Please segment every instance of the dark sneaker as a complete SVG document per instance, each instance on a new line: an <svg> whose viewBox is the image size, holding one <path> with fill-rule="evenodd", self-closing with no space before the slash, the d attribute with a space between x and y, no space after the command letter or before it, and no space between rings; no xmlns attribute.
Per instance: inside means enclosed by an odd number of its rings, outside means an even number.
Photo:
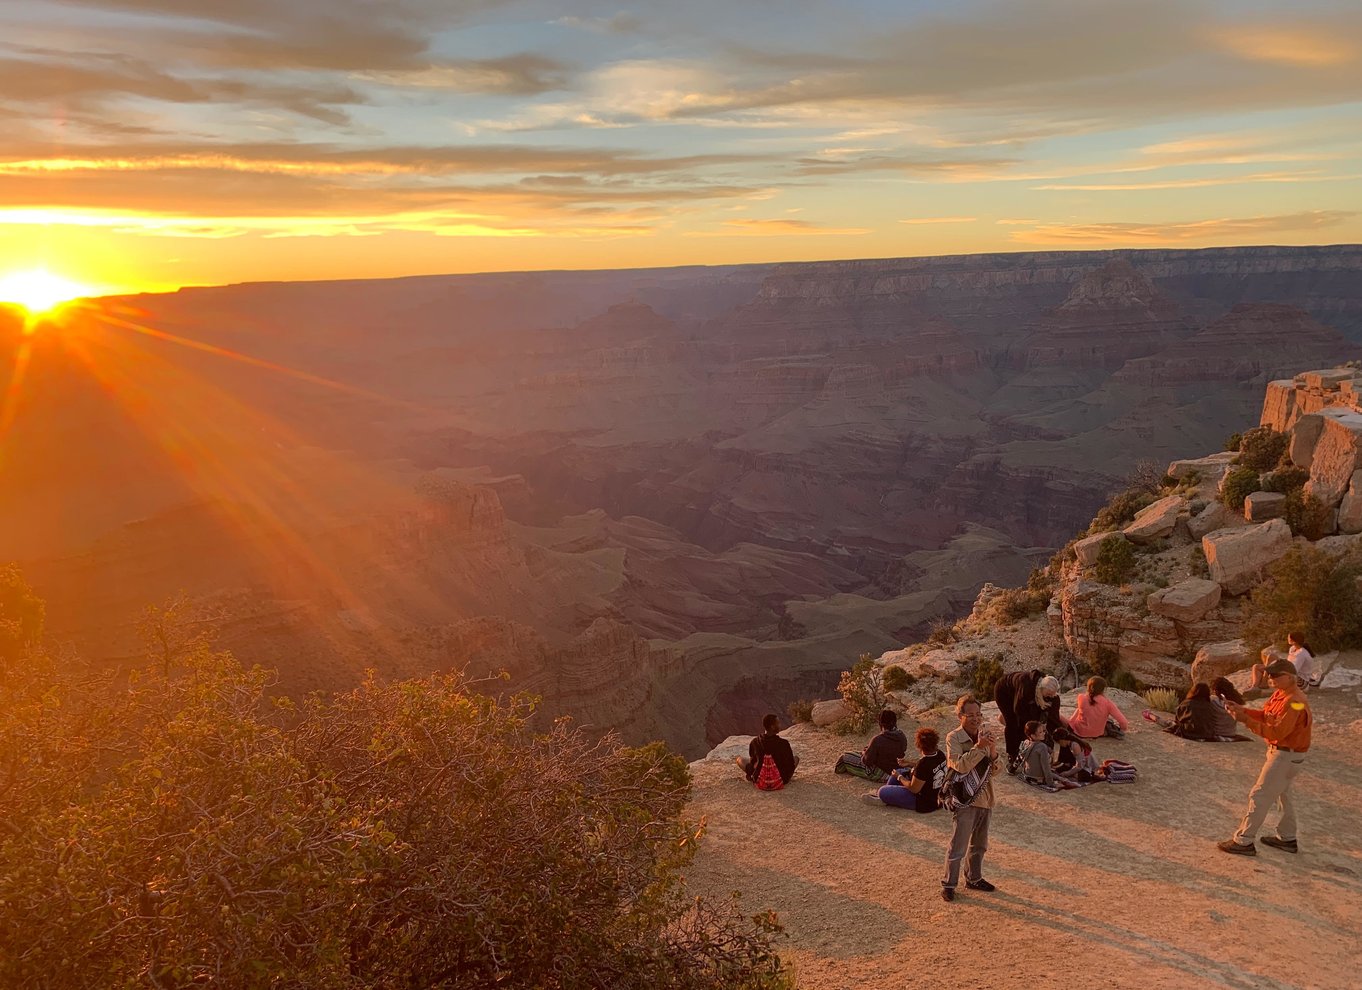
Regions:
<svg viewBox="0 0 1362 990"><path fill-rule="evenodd" d="M944 901L950 902L955 899L955 889L951 887L945 887L943 886L941 890L941 896Z"/></svg>
<svg viewBox="0 0 1362 990"><path fill-rule="evenodd" d="M974 890L985 892L992 892L996 890L996 886L985 879L981 878L976 881L966 881L967 888Z"/></svg>
<svg viewBox="0 0 1362 990"><path fill-rule="evenodd" d="M1237 855L1252 856L1256 856L1257 853L1256 846L1252 843L1244 845L1238 843L1232 839L1217 843L1217 847L1224 852Z"/></svg>
<svg viewBox="0 0 1362 990"><path fill-rule="evenodd" d="M1007 773L1014 776L1018 774L1021 766L1021 761L1017 758L1011 758L1007 764Z"/></svg>
<svg viewBox="0 0 1362 990"><path fill-rule="evenodd" d="M1295 839L1287 840L1274 836L1263 836L1260 841L1265 845L1287 852L1294 854L1298 853L1298 845Z"/></svg>

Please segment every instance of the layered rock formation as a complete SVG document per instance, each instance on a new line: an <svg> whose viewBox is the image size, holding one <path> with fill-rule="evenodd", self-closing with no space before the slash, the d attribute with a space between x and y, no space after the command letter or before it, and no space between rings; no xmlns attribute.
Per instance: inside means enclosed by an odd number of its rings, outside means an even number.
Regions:
<svg viewBox="0 0 1362 990"><path fill-rule="evenodd" d="M1262 374L1350 357L1347 336L1362 336L1362 250L1346 248L1188 252L1056 253L624 272L572 272L199 289L117 302L119 318L189 338L195 347L126 332L112 321L37 340L6 450L7 484L0 488L0 558L22 558L48 600L52 631L107 659L132 655L141 606L177 592L228 596L242 619L228 625L230 645L247 659L278 666L289 689L346 683L368 664L403 673L455 662L451 651L414 649L422 634L480 620L524 629L486 652L564 710L663 736L690 751L825 681L858 654L903 646L937 619L966 612L986 578L1016 581L1082 526L1135 462L1215 448L1260 403ZM592 628L591 644L620 672L617 693L602 670L548 679ZM1177 540L1223 527L1208 503L1172 512ZM1131 540L1169 539L1162 516ZM1290 402L1310 406L1313 386L1291 387ZM423 474L449 483L412 494ZM1342 492L1339 516L1362 519Z"/></svg>

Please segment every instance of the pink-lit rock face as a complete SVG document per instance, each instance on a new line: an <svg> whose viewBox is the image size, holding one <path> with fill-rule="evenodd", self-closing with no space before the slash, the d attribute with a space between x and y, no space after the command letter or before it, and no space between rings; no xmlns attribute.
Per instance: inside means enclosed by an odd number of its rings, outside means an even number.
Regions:
<svg viewBox="0 0 1362 990"><path fill-rule="evenodd" d="M1285 554L1291 545L1291 531L1283 519L1273 519L1260 525L1216 531L1203 537L1202 544L1211 579L1219 583L1226 592L1232 595L1242 594L1252 586L1268 566Z"/></svg>
<svg viewBox="0 0 1362 990"><path fill-rule="evenodd" d="M1175 585L1156 591L1149 596L1147 604L1150 611L1184 623L1194 623L1202 619L1208 612L1219 604L1222 590L1217 582L1204 579L1190 578Z"/></svg>
<svg viewBox="0 0 1362 990"><path fill-rule="evenodd" d="M1310 475L1307 490L1328 505L1337 506L1348 489L1354 472L1359 468L1359 446L1362 442L1362 414L1348 409L1331 408L1321 414L1322 428L1311 459Z"/></svg>

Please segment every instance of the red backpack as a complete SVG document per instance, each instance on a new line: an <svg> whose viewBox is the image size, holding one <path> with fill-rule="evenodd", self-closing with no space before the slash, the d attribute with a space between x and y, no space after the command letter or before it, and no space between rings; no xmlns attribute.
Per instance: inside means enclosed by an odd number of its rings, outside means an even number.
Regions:
<svg viewBox="0 0 1362 990"><path fill-rule="evenodd" d="M768 754L763 754L760 769L754 781L754 785L758 790L771 791L782 789L785 785L784 781L773 757Z"/></svg>

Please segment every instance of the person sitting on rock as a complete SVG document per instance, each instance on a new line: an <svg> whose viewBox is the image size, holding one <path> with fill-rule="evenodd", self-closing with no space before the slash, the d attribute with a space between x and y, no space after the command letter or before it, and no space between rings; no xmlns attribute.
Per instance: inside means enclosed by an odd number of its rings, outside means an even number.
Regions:
<svg viewBox="0 0 1362 990"><path fill-rule="evenodd" d="M1047 739L1054 729L1069 725L1060 712L1060 686L1057 679L1038 670L1013 672L1000 678L995 687L995 699L1004 728L1009 773L1016 774L1020 766L1019 753L1023 740L1027 738L1025 727L1029 721L1040 720L1046 723Z"/></svg>
<svg viewBox="0 0 1362 990"><path fill-rule="evenodd" d="M881 730L860 753L843 753L834 768L836 773L848 773L871 781L880 782L887 780L891 772L900 767L903 758L907 752L907 737L897 726L897 714L889 709L883 709L878 719Z"/></svg>
<svg viewBox="0 0 1362 990"><path fill-rule="evenodd" d="M764 716L762 735L754 737L749 744L749 758L735 757L735 761L752 784L758 784L765 758L770 757L778 772L782 786L789 783L799 762L799 757L794 753L790 743L779 735L780 729L779 717L774 713Z"/></svg>
<svg viewBox="0 0 1362 990"><path fill-rule="evenodd" d="M1104 694L1108 683L1101 676L1093 676L1087 682L1086 691L1077 695L1075 714L1069 718L1069 727L1076 737L1083 739L1093 739L1108 735L1121 738L1128 729L1128 722L1122 711Z"/></svg>
<svg viewBox="0 0 1362 990"><path fill-rule="evenodd" d="M1297 672L1299 686L1303 689L1316 685L1314 656L1307 644L1301 631L1290 631L1287 636L1288 650L1286 659L1293 664ZM1264 663L1255 663L1252 668L1252 679L1248 696L1255 697L1273 690Z"/></svg>
<svg viewBox="0 0 1362 990"><path fill-rule="evenodd" d="M866 800L925 813L935 811L939 806L939 793L946 774L946 757L938 750L940 739L937 731L928 727L921 727L916 731L914 743L921 757L910 768L896 768L889 773L889 781L876 792L869 792Z"/></svg>
<svg viewBox="0 0 1362 990"><path fill-rule="evenodd" d="M1045 721L1037 719L1027 722L1024 727L1026 740L1020 750L1021 773L1025 782L1048 790L1071 789L1080 785L1056 774L1052 765L1052 752L1046 741L1048 729Z"/></svg>
<svg viewBox="0 0 1362 990"><path fill-rule="evenodd" d="M1054 732L1055 747L1052 764L1056 774L1065 779L1079 783L1091 783L1097 779L1098 765L1091 746L1086 740L1079 739L1071 731L1061 727Z"/></svg>

